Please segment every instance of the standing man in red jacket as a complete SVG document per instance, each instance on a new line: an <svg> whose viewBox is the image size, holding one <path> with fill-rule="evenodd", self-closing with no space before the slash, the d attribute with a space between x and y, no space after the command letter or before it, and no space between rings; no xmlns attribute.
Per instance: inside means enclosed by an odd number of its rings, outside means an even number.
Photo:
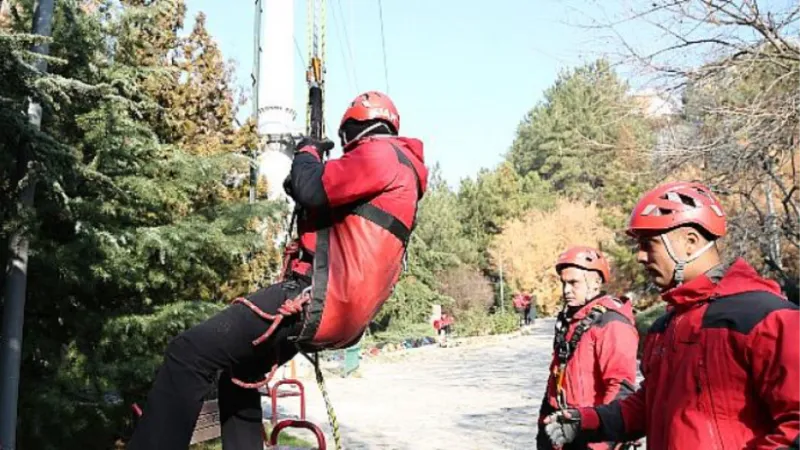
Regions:
<svg viewBox="0 0 800 450"><path fill-rule="evenodd" d="M357 341L390 294L401 273L407 244L415 224L417 205L427 188L427 172L423 160L423 146L420 140L398 137L400 117L391 99L379 92L359 94L344 113L339 130L344 153L341 158L324 162L323 157L333 146L332 141L305 139L297 145L290 175L283 187L303 211L298 219L298 240L288 249L282 281L238 300L217 315L177 336L169 345L141 417L127 448L139 450L187 450L203 400L219 375L218 388L223 450L262 449L262 412L258 387L267 383L263 376L295 356L299 349L310 351L346 347Z"/></svg>
<svg viewBox="0 0 800 450"><path fill-rule="evenodd" d="M798 343L800 316L797 306L785 300L775 282L763 278L741 258L728 267L723 267L715 242L726 234L726 221L722 206L707 187L697 183L677 182L662 185L645 194L632 212L627 233L639 241L637 258L657 286L662 289L662 299L667 302L667 313L652 324L645 341L642 369L645 381L633 395L605 406L573 408L552 414L545 420L548 435L557 446L582 437L598 440L618 440L646 436L648 449L656 450L743 449L771 450L797 448L800 428L800 354Z"/></svg>
<svg viewBox="0 0 800 450"><path fill-rule="evenodd" d="M599 251L589 247L572 247L560 255L555 266L560 278L565 305L557 318L553 357L547 387L539 415L539 432L537 436L537 450L553 449L544 429L543 419L557 410L605 404L632 392L636 377L638 336L630 303L624 303L605 293L601 287L610 280L610 268L607 258ZM585 442L573 442L564 448L571 449L609 449L609 443L589 444Z"/></svg>

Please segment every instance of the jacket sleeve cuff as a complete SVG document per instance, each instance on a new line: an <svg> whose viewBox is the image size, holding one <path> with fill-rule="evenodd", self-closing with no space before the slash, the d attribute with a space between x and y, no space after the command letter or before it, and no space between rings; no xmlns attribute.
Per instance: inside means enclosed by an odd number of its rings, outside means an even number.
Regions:
<svg viewBox="0 0 800 450"><path fill-rule="evenodd" d="M584 430L596 430L600 428L601 423L600 418L595 408L591 407L586 407L582 408L579 408L579 411L581 419L581 428Z"/></svg>
<svg viewBox="0 0 800 450"><path fill-rule="evenodd" d="M321 159L318 151L314 146L310 145L306 145L297 151L298 155L300 153L305 153L313 155L317 162L321 162Z"/></svg>

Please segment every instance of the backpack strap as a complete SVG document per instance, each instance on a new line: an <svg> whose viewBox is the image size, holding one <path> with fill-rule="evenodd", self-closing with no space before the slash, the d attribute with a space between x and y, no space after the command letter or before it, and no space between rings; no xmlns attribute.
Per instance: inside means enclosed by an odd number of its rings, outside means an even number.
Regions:
<svg viewBox="0 0 800 450"><path fill-rule="evenodd" d="M586 316L577 325L574 332L568 342L566 339L566 334L569 327L567 323L562 323L560 327L557 324L557 335L555 341L555 353L558 363L554 371L556 382L556 398L560 409L567 409L567 404L564 386L564 377L566 366L569 361L573 356L576 349L582 337L594 324L599 322L601 318L606 312L613 311L602 305L594 305ZM566 315L559 314L559 320L566 320Z"/></svg>
<svg viewBox="0 0 800 450"><path fill-rule="evenodd" d="M417 223L417 216L419 200L422 194L422 185L417 171L413 164L400 148L394 144L390 143L396 154L400 163L401 164L411 169L416 182L416 200L413 220L410 228L396 217L368 202L361 203L352 210L352 213L362 217L371 222L388 231L400 240L405 248L407 248L410 237Z"/></svg>

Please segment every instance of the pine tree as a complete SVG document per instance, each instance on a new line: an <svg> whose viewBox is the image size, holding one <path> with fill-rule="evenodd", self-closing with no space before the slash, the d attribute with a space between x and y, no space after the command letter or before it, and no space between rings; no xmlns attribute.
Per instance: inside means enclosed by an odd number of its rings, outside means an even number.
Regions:
<svg viewBox="0 0 800 450"><path fill-rule="evenodd" d="M14 182L0 185L1 240L15 227L27 226L31 237L31 248L20 411L20 447L43 449L106 449L124 435L131 401L142 401L169 338L217 310L229 299L270 282L277 270L277 251L273 245L284 211L269 201L248 205L237 192L224 185L225 175L242 163L226 151L211 149L215 142L223 146L236 136L224 104L202 125L219 141L208 141L208 152L182 147L191 139L174 131L167 119L173 108L162 89L180 68L173 67L168 55L180 53L177 31L183 25L183 2L165 1L144 2L58 2L53 34L51 75L38 74L25 64L27 37L21 35L1 36L0 46L0 112L0 179ZM33 211L22 211L12 207L19 184L13 173L19 148L32 152L39 187ZM46 113L41 133L29 128L21 114L28 96L42 100ZM29 20L31 2L16 2L13 27ZM220 98L232 99L232 93L221 91ZM204 115L199 112L190 119L200 122ZM201 80L199 86L215 81Z"/></svg>
<svg viewBox="0 0 800 450"><path fill-rule="evenodd" d="M531 172L523 176L509 163L505 162L493 170L481 169L475 180L469 179L463 180L458 193L459 215L464 234L477 244L480 255L478 264L486 270L490 269L487 257L486 250L492 237L501 232L504 225L508 220L518 217L526 211L533 208L540 209L552 206L553 199L549 186L540 179L538 174Z"/></svg>
<svg viewBox="0 0 800 450"><path fill-rule="evenodd" d="M641 172L648 154L651 138L646 120L635 112L635 104L627 92L627 85L618 78L605 60L599 61L561 73L555 83L544 94L545 100L532 109L518 128L517 136L507 158L522 175L534 172L551 185L555 192L586 201L595 201L610 205L619 204L619 191L627 191L638 182L634 173Z"/></svg>
<svg viewBox="0 0 800 450"><path fill-rule="evenodd" d="M636 101L629 93L627 84L617 76L605 60L598 61L561 73L556 81L545 93L545 100L532 109L518 128L517 136L506 158L522 174L538 174L559 196L599 206L605 227L620 231L636 201L653 180L650 164L653 135L651 121L638 112ZM640 271L625 235L619 232L604 250L613 258L617 276L613 289L647 289L645 275Z"/></svg>

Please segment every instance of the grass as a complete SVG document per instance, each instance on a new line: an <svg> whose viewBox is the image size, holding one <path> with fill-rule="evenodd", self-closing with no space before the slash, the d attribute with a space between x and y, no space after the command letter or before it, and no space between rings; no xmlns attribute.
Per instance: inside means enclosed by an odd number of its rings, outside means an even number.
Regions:
<svg viewBox="0 0 800 450"><path fill-rule="evenodd" d="M284 429L281 433L278 439L278 444L284 446L303 448L316 448L316 442L308 441L292 435ZM222 450L221 438L190 446L190 450ZM266 424L267 436L271 433L271 424ZM311 431L302 431L305 433L311 434ZM315 441L315 438L310 438Z"/></svg>
<svg viewBox="0 0 800 450"><path fill-rule="evenodd" d="M405 325L401 327L393 327L383 331L373 332L363 338L362 347L375 346L379 344L385 344L390 343L397 344L402 342L406 339L414 339L426 337L435 337L436 333L432 326L427 323Z"/></svg>

